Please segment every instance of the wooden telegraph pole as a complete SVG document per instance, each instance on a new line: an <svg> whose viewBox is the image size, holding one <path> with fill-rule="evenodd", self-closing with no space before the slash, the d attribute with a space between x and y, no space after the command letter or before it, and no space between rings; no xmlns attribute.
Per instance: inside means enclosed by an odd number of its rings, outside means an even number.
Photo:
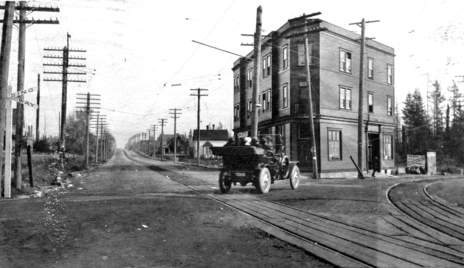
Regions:
<svg viewBox="0 0 464 268"><path fill-rule="evenodd" d="M18 59L18 66L17 89L20 92L24 90L25 62L25 54L26 28L27 24L59 24L59 20L37 20L33 19L28 21L26 11L31 11L60 12L59 8L34 6L28 6L27 1L19 1L19 6L15 8L19 11L19 20L14 19L13 23L19 23ZM15 166L14 171L16 179L16 188L21 190L22 172L21 163L22 145L24 120L24 116L23 97L19 97L20 102L17 103L16 114L15 152ZM5 5L0 6L0 9L6 9L11 6L7 1ZM8 22L7 20L1 20L0 22L3 23Z"/></svg>
<svg viewBox="0 0 464 268"><path fill-rule="evenodd" d="M258 107L259 86L259 82L261 66L261 53L262 39L261 35L262 29L262 8L260 5L257 10L256 27L254 38L254 57L253 80L252 103L252 105L251 132L251 137L258 138L258 113L259 105Z"/></svg>
<svg viewBox="0 0 464 268"><path fill-rule="evenodd" d="M97 114L96 123L95 121L91 122L90 123L90 127L95 127L96 131L96 139L95 158L95 163L98 164L99 150L99 136L101 136L101 131L100 131L101 125L105 124L106 119L106 115L103 115ZM99 133L100 132L100 135ZM101 155L100 156L101 158Z"/></svg>
<svg viewBox="0 0 464 268"><path fill-rule="evenodd" d="M358 169L358 179L364 179L362 172L363 166L362 162L363 156L363 103L364 99L363 95L364 91L364 73L365 68L364 64L365 50L365 40L366 42L365 33L365 24L368 23L379 22L379 20L371 21L366 22L363 17L362 22L352 23L349 25L357 25L361 27L361 31L360 60L359 87L359 98L358 121L358 157L357 161Z"/></svg>
<svg viewBox="0 0 464 268"><path fill-rule="evenodd" d="M58 51L62 52L62 56L50 55L45 55L44 58L59 59L63 60L61 64L57 63L44 63L43 66L58 66L63 68L61 72L48 71L44 71L44 73L51 74L58 74L63 77L60 79L55 79L45 78L44 81L57 82L62 82L62 96L61 109L60 142L60 156L62 167L64 169L65 145L65 139L66 135L65 131L66 123L67 97L67 86L68 82L74 82L83 83L87 81L80 79L68 79L68 75L85 75L88 73L82 72L69 72L68 69L70 67L87 67L83 64L70 64L68 60L87 60L83 57L70 57L69 52L86 52L86 50L78 49L69 49L69 40L72 36L67 32L67 45L63 49L55 48L45 48L44 51Z"/></svg>
<svg viewBox="0 0 464 268"><path fill-rule="evenodd" d="M203 89L199 88L197 89L190 89L197 91L197 94L190 94L190 96L197 96L198 98L197 118L197 165L200 166L200 110L201 112L200 105L200 98L203 96L207 96L209 95L201 94L201 91L208 91L208 89Z"/></svg>
<svg viewBox="0 0 464 268"><path fill-rule="evenodd" d="M295 33L288 36L285 38L290 38L298 36L304 35L305 54L306 66L306 74L308 90L309 124L310 122L311 145L312 163L313 175L313 179L319 179L317 153L316 140L314 122L313 108L312 97L311 76L310 69L311 60L310 56L309 45L308 34L320 32L326 30L326 28L316 27L308 30L308 25L318 24L322 21L318 20L313 20L311 21L306 21L301 25L297 25L294 27L303 26L304 24L304 32L300 33ZM306 15L304 15L296 19L303 19L316 16L322 14L319 12ZM293 19L289 21L294 21L295 19Z"/></svg>
<svg viewBox="0 0 464 268"><path fill-rule="evenodd" d="M179 115L182 113L178 113L178 111L182 111L182 109L173 108L175 109L169 109L173 111L174 112L169 114L175 115L170 118L174 118L174 163L176 163L177 151L177 140L176 123L176 119L178 119L177 115Z"/></svg>
<svg viewBox="0 0 464 268"><path fill-rule="evenodd" d="M156 158L156 135L157 125L155 124L156 125L151 125L151 126L153 129L153 142L154 142L153 146L153 150L154 152L153 157Z"/></svg>
<svg viewBox="0 0 464 268"><path fill-rule="evenodd" d="M39 124L40 122L40 74L38 74L37 87L37 104L36 121L36 142L38 142L40 138Z"/></svg>
<svg viewBox="0 0 464 268"><path fill-rule="evenodd" d="M11 109L11 101L6 99L7 98L10 56L12 35L12 29L13 23L15 2L6 2L2 31L1 51L0 60L1 65L0 68L0 118L0 141L3 143L5 136L6 123L7 119L6 113ZM5 185L4 198L11 198L11 175L7 177L6 170L8 165L11 170L11 163L5 163L5 178L4 185ZM3 172L3 146L0 146L0 176ZM8 154L11 160L11 150L5 149L5 157L6 159ZM1 175L0 178L0 198L2 193ZM10 138L5 140L11 140L11 133ZM8 102L10 105L7 105Z"/></svg>
<svg viewBox="0 0 464 268"><path fill-rule="evenodd" d="M78 102L75 104L80 105L75 108L80 109L84 109L84 110L86 114L86 141L85 164L87 168L90 164L89 160L90 154L90 122L91 114L94 113L99 113L99 111L94 111L101 108L96 105L100 105L100 103L90 102L93 101L100 101L100 94L94 94L86 93L88 94L77 93L77 98ZM85 100L85 102L81 101ZM86 106L81 106L84 105Z"/></svg>
<svg viewBox="0 0 464 268"><path fill-rule="evenodd" d="M159 123L161 127L161 141L160 145L161 151L161 160L165 159L164 158L164 149L163 145L164 131L164 127L166 123L167 119L157 119L159 120L158 124Z"/></svg>

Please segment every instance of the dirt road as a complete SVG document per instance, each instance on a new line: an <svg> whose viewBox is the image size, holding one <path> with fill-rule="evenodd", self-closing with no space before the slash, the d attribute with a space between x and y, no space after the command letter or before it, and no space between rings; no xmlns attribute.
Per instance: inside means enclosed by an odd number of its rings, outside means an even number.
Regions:
<svg viewBox="0 0 464 268"><path fill-rule="evenodd" d="M128 160L120 149L109 162L85 177L75 179L75 191L57 191L47 197L21 200L0 200L0 267L266 267L331 267L331 265L308 254L304 251L270 236L250 225L250 217L202 196L154 171Z"/></svg>

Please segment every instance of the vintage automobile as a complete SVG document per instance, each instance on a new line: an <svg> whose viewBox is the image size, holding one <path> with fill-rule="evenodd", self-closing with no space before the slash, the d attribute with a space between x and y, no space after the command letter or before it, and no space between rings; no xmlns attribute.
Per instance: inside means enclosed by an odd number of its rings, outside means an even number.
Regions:
<svg viewBox="0 0 464 268"><path fill-rule="evenodd" d="M271 186L275 181L289 179L291 188L295 189L298 187L300 180L299 162L290 160L283 152L282 147L279 143L280 137L267 135L266 137L261 137L261 141L267 141L260 144L254 144L246 145L242 144L211 148L213 154L222 157L223 161L223 167L219 175L219 186L222 193L229 192L233 183L234 187L238 183L242 186L246 186L249 182L259 191L257 192L264 194L269 192ZM277 139L277 143L273 142Z"/></svg>

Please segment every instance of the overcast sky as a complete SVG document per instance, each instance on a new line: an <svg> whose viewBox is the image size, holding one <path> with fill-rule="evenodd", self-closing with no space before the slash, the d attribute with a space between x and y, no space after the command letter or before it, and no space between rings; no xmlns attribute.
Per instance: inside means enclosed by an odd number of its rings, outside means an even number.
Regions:
<svg viewBox="0 0 464 268"><path fill-rule="evenodd" d="M43 70L52 70L52 67L43 67L45 53L44 47L65 47L67 31L71 36L70 47L86 49L87 53L72 53L76 56L85 56L87 67L80 70L95 73L86 76L87 83L69 83L68 88L68 114L76 107L76 93L101 94L101 113L106 115L110 130L116 138L118 147L122 147L132 135L145 131L163 117L168 119L165 133L173 133L173 121L168 109L182 109L178 124L178 132L185 133L196 128L196 97L190 96L191 90L199 87L208 89L208 96L201 99L202 129L207 123L217 124L221 122L226 129L231 129L233 108L232 65L238 57L197 44L193 40L201 42L243 55L253 48L239 44L253 42L252 38L240 35L254 33L257 6L261 5L264 34L277 29L290 19L306 13L321 12L320 18L336 25L359 33L359 27L348 24L362 20L381 20L367 25L366 35L395 49L395 87L397 100L402 104L407 93L419 87L425 96L428 75L430 89L433 81L438 80L444 88L451 86L452 80L463 81L458 75L464 75L464 61L462 51L464 47L464 1L457 0L369 1L360 0L344 1L339 0L309 1L290 0L284 1L257 1L253 0L195 1L115 1L31 1L30 5L58 6L62 10L58 13L46 12L32 12L27 18L58 18L60 25L32 25L26 31L26 87L37 86L37 75L59 78L55 75L44 75ZM58 114L61 109L61 82L42 82L40 131L50 135L58 134ZM13 33L10 79L12 86L16 89L17 51L18 30L16 26ZM25 107L26 124L35 126L35 110ZM35 102L35 93L25 99Z"/></svg>

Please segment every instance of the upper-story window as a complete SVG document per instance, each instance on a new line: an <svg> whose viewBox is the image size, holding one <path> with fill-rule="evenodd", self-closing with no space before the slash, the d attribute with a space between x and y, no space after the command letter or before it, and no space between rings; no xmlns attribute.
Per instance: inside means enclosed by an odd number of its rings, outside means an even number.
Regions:
<svg viewBox="0 0 464 268"><path fill-rule="evenodd" d="M282 90L282 108L287 108L289 103L288 92L288 84L284 84L286 85L283 85Z"/></svg>
<svg viewBox="0 0 464 268"><path fill-rule="evenodd" d="M393 66L389 64L387 64L387 83L389 84L393 84Z"/></svg>
<svg viewBox="0 0 464 268"><path fill-rule="evenodd" d="M271 91L268 91L262 94L262 109L263 113L270 111L271 107Z"/></svg>
<svg viewBox="0 0 464 268"><path fill-rule="evenodd" d="M253 69L251 69L247 71L247 77L246 75L247 79L247 88L252 88L253 84Z"/></svg>
<svg viewBox="0 0 464 268"><path fill-rule="evenodd" d="M263 71L263 77L266 77L270 75L271 73L271 59L270 54L269 54L264 57L263 58L263 67L262 65Z"/></svg>
<svg viewBox="0 0 464 268"><path fill-rule="evenodd" d="M393 114L393 98L391 96L387 96L387 114L388 116L392 116Z"/></svg>
<svg viewBox="0 0 464 268"><path fill-rule="evenodd" d="M343 109L351 109L351 89L343 87L340 87L340 108Z"/></svg>
<svg viewBox="0 0 464 268"><path fill-rule="evenodd" d="M237 104L234 107L234 121L239 121L240 106L241 105Z"/></svg>
<svg viewBox="0 0 464 268"><path fill-rule="evenodd" d="M305 47L304 43L299 43L298 46L298 65L301 66L305 66L306 64L306 58ZM312 62L312 45L310 42L308 45L309 62L310 65Z"/></svg>
<svg viewBox="0 0 464 268"><path fill-rule="evenodd" d="M368 95L368 111L369 113L373 113L374 111L374 99L373 101L374 96L373 93L369 92Z"/></svg>
<svg viewBox="0 0 464 268"><path fill-rule="evenodd" d="M369 79L373 79L374 77L374 62L372 58L368 58L368 77Z"/></svg>
<svg viewBox="0 0 464 268"><path fill-rule="evenodd" d="M240 79L238 75L234 78L234 92L236 92L240 91Z"/></svg>
<svg viewBox="0 0 464 268"><path fill-rule="evenodd" d="M351 53L343 50L340 50L340 71L342 72L351 73Z"/></svg>
<svg viewBox="0 0 464 268"><path fill-rule="evenodd" d="M283 59L282 64L282 69L287 69L289 65L288 56L288 45L285 45L282 49L282 55Z"/></svg>

